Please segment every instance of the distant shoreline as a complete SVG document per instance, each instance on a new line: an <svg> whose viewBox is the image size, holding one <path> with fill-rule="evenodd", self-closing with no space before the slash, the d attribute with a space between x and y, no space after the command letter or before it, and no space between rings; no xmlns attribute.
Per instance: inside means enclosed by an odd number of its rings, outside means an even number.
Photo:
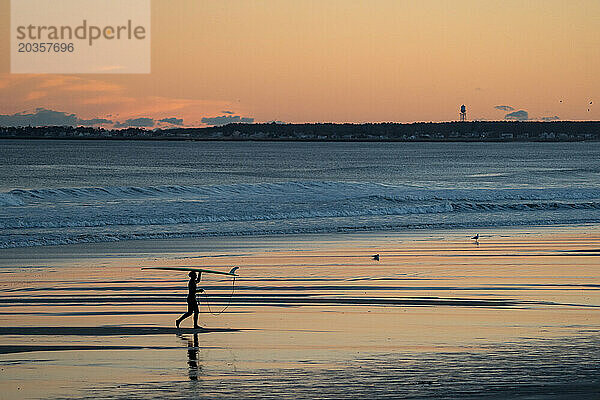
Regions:
<svg viewBox="0 0 600 400"><path fill-rule="evenodd" d="M25 136L23 137L0 137L0 140L29 140L34 141L49 140L58 141L62 140L67 141L128 141L151 142L263 142L267 143L286 142L315 143L516 143L558 143L581 142L600 142L600 138L588 139L542 140L518 140L496 139L443 139L439 140L427 139L416 139L412 140L394 139L295 139L291 138L271 139L228 139L206 138L177 138L161 137L157 138L137 137L44 137L46 136L34 137Z"/></svg>
<svg viewBox="0 0 600 400"><path fill-rule="evenodd" d="M257 124L232 124L200 128L184 128L154 129L144 128L108 129L92 127L53 126L35 127L0 127L0 139L27 139L105 140L210 141L240 141L325 142L555 142L600 141L600 121L560 121L546 122L528 121L524 122L512 121L475 121L468 122L413 123L409 124L391 123L336 124L332 123L288 124L273 123Z"/></svg>

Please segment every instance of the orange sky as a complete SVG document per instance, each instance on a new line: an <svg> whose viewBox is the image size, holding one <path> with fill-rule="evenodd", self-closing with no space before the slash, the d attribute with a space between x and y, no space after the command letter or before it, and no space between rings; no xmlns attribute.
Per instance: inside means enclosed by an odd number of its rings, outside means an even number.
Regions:
<svg viewBox="0 0 600 400"><path fill-rule="evenodd" d="M10 114L41 107L76 114L83 118L101 117L116 120L139 117L161 118L180 117L188 126L200 126L202 117L217 117L224 110L260 121L280 120L287 122L443 121L457 119L459 105L467 104L470 119L503 119L506 112L495 109L498 104L528 111L531 120L553 115L565 120L600 120L600 0L485 1L385 0L229 0L225 1L181 0L152 0L152 73L147 75L21 75L9 73L9 0L0 0L1 25L0 30L0 114Z"/></svg>

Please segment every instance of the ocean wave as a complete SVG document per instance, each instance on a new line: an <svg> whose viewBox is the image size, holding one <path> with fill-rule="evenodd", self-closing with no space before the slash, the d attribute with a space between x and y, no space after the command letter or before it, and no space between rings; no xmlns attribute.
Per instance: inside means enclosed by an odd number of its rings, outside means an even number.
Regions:
<svg viewBox="0 0 600 400"><path fill-rule="evenodd" d="M352 209L342 208L338 205L332 203L329 208L319 210L307 209L302 211L261 214L193 215L194 210L190 209L190 215L158 215L131 216L125 215L95 216L83 216L77 215L65 218L64 214L60 216L49 216L43 219L31 219L22 216L17 218L5 218L0 221L0 229L70 228L81 227L140 226L157 226L208 223L292 220L315 218L390 216L468 212L534 211L571 210L600 210L600 202L566 203L559 202L519 203L451 203L445 202L441 204L397 207L371 207L358 203L353 205Z"/></svg>
<svg viewBox="0 0 600 400"><path fill-rule="evenodd" d="M24 247L62 245L88 243L101 243L131 240L176 239L211 237L236 237L282 235L303 234L323 234L365 232L376 232L418 230L437 230L495 228L514 226L532 226L600 224L600 218L594 219L556 219L551 221L546 219L522 221L469 222L461 223L434 223L386 224L366 226L325 226L297 227L282 229L255 229L212 231L160 232L118 233L99 233L71 234L49 233L24 237L6 238L0 238L0 249Z"/></svg>
<svg viewBox="0 0 600 400"><path fill-rule="evenodd" d="M10 193L0 193L0 206L20 206L24 205L24 202L17 196Z"/></svg>
<svg viewBox="0 0 600 400"><path fill-rule="evenodd" d="M527 211L542 210L546 211L551 210L600 210L600 202L592 202L570 203L552 201L554 202L543 202L503 203L473 203L469 202L459 203L451 203L451 208L455 211Z"/></svg>
<svg viewBox="0 0 600 400"><path fill-rule="evenodd" d="M349 217L423 214L451 212L453 207L449 204L441 204L439 205L428 205L408 207L363 208L359 205L353 210L343 209L309 210L285 213L234 215L184 215L162 216L148 215L143 217L135 216L112 216L101 219L92 220L74 216L69 219L45 220L28 220L24 218L6 219L0 222L0 229L47 228L94 227L143 225L171 225L201 223L232 222L268 221L281 220L290 220L310 218Z"/></svg>
<svg viewBox="0 0 600 400"><path fill-rule="evenodd" d="M600 218L600 190L596 188L506 189L432 189L374 183L338 182L323 182L317 181L201 186L173 186L16 189L0 194L0 248L150 238L188 237L208 235L252 235L331 232L362 230L385 230L453 227L496 226L531 224L567 224L592 222Z"/></svg>
<svg viewBox="0 0 600 400"><path fill-rule="evenodd" d="M377 198L393 201L425 201L429 200L446 201L474 201L517 200L573 200L600 199L600 189L596 188L509 189L429 189L374 183L315 181L317 182L295 182L191 186L154 186L138 187L134 186L112 187L27 189L16 189L8 192L0 193L0 202L6 201L6 205L13 205L8 202L32 203L60 201L136 199L153 198L171 198L222 199L268 197L310 197L322 200L334 199Z"/></svg>

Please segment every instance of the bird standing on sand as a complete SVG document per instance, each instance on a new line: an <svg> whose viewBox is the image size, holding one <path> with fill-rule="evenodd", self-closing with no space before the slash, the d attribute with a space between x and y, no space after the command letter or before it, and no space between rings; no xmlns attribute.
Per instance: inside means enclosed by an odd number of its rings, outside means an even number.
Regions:
<svg viewBox="0 0 600 400"><path fill-rule="evenodd" d="M475 240L475 243L478 244L479 244L478 238L479 240L479 234L474 235L476 236L471 237L471 239Z"/></svg>
<svg viewBox="0 0 600 400"><path fill-rule="evenodd" d="M379 254L376 254L372 256L372 259L376 261L379 261L380 259L380 258Z"/></svg>

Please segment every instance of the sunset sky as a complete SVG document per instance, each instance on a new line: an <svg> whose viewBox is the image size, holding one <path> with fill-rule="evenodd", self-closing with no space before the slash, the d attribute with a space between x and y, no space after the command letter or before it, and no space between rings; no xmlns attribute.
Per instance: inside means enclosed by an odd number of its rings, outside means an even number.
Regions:
<svg viewBox="0 0 600 400"><path fill-rule="evenodd" d="M277 120L287 122L399 122L456 120L461 103L467 105L469 119L503 120L510 111L527 111L529 119L600 120L600 0L487 1L483 0L424 1L382 0L272 0L254 1L152 0L152 74L56 75L33 75L9 74L10 1L0 0L0 53L0 114L6 115L43 108L68 113L83 119L102 118L117 122L143 117L154 119L181 118L185 126L205 126L201 119L222 116L252 118L257 122Z"/></svg>

